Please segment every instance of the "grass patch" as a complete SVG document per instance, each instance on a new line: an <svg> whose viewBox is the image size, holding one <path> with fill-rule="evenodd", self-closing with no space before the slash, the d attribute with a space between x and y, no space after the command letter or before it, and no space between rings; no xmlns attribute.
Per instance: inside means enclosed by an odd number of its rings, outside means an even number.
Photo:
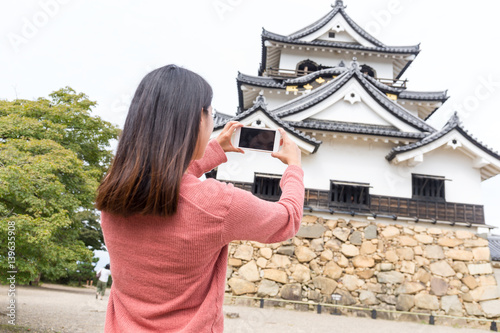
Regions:
<svg viewBox="0 0 500 333"><path fill-rule="evenodd" d="M15 325L5 324L0 324L0 333L20 332L35 332L29 328Z"/></svg>
<svg viewBox="0 0 500 333"><path fill-rule="evenodd" d="M49 331L43 331L32 329L28 327L6 324L0 324L0 333L12 333L23 332L38 333L42 333L49 332ZM50 332L54 332L55 331L51 331Z"/></svg>

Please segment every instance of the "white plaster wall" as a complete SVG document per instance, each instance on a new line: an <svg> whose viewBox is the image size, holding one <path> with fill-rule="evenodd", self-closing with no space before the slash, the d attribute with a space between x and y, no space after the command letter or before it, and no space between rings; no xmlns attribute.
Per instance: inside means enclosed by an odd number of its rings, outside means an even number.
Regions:
<svg viewBox="0 0 500 333"><path fill-rule="evenodd" d="M448 179L453 179L445 182L445 193L446 201L461 203L482 204L481 179L480 170L472 167L473 160L458 150L442 147L424 155L424 159L422 163L411 169L415 173L443 176Z"/></svg>
<svg viewBox="0 0 500 333"><path fill-rule="evenodd" d="M316 154L302 156L302 165L305 172L304 180L306 188L329 190L331 179L347 181L370 183L373 187L370 191L375 194L393 195L387 180L393 173L387 170L394 168L385 160L385 156L393 144L361 142L362 138L356 141L352 139L330 139L318 137L323 143ZM228 163L220 166L217 178L228 180L252 182L254 177L254 172L274 173L281 174L287 167L265 153L251 152L245 155L232 154L228 155Z"/></svg>
<svg viewBox="0 0 500 333"><path fill-rule="evenodd" d="M412 173L442 176L453 181L445 182L445 195L448 202L476 204L482 204L480 175L479 170L472 168L472 161L462 153L456 150L441 148L424 156L424 162L416 167L409 167L405 164L395 165L387 161L385 157L394 144L388 143L358 140L338 138L334 140L317 136L323 143L315 154L302 156L302 165L305 173L304 180L306 188L329 190L330 180L335 180L368 183L372 186L370 193L376 195L380 195L411 198L412 178ZM282 174L287 167L266 153L248 152L244 155L236 154L228 154L228 163L222 164L219 168L217 178L223 180L253 182L255 172Z"/></svg>
<svg viewBox="0 0 500 333"><path fill-rule="evenodd" d="M327 32L320 36L318 39L327 41L332 42L339 42L354 43L358 45L359 45L359 43L347 33L345 31L339 32L332 31L335 32L335 38L330 38L329 36L329 32Z"/></svg>
<svg viewBox="0 0 500 333"><path fill-rule="evenodd" d="M370 57L366 55L362 56L358 52L355 56L351 53L347 54L343 53L340 54L335 51L331 52L327 49L323 52L319 46L316 52L312 46L308 52L304 47L300 51L296 45L294 50L289 47L281 50L280 68L285 69L296 69L298 63L304 60L309 59L319 64L327 66L336 66L343 60L347 67L352 61L353 57L356 57L360 65L366 64L375 69L378 78L393 78L393 67L391 58L387 58L372 56Z"/></svg>
<svg viewBox="0 0 500 333"><path fill-rule="evenodd" d="M401 103L401 102L399 99L397 102L399 105L407 110L413 115L417 117L418 117L418 106L414 104L412 106L409 102Z"/></svg>
<svg viewBox="0 0 500 333"><path fill-rule="evenodd" d="M300 39L306 41L312 41L317 39L326 34L330 31L334 31L341 34L341 36L345 38L349 41L353 40L356 41L356 44L371 47L369 46L374 46L372 42L369 41L357 33L344 18L341 14L337 14L326 24L318 30Z"/></svg>
<svg viewBox="0 0 500 333"><path fill-rule="evenodd" d="M266 99L268 111L276 108L283 104L292 100L298 97L302 96L302 93L297 93L296 95L292 92L287 93L285 90L279 90L275 89L271 90L267 89L262 89L263 94Z"/></svg>
<svg viewBox="0 0 500 333"><path fill-rule="evenodd" d="M392 188L390 183L387 181L393 174L392 169L385 156L394 144L378 142L366 142L361 139L355 140L351 138L344 139L340 138L335 139L319 138L323 143L315 155L303 156L302 161L305 174L305 181L306 187L327 190L329 190L330 180L335 180L368 183L372 186L370 193L375 194L392 195L398 188Z"/></svg>
<svg viewBox="0 0 500 333"><path fill-rule="evenodd" d="M363 103L358 103L352 104L349 102L342 99L324 110L312 116L313 119L326 120L332 120L344 122L361 122L367 124L373 124L387 126L393 125L386 120L380 117L377 113L370 109Z"/></svg>

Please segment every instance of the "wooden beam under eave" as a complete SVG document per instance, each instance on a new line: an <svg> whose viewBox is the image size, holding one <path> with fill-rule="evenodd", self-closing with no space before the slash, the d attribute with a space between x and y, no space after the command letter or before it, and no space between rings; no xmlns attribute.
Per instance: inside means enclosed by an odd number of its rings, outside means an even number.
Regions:
<svg viewBox="0 0 500 333"><path fill-rule="evenodd" d="M423 161L423 154L421 154L409 159L407 163L409 167L414 167L422 163Z"/></svg>
<svg viewBox="0 0 500 333"><path fill-rule="evenodd" d="M480 169L490 164L490 162L485 159L481 157L478 157L473 160L473 164L472 164L474 168L479 169Z"/></svg>
<svg viewBox="0 0 500 333"><path fill-rule="evenodd" d="M487 168L484 168L480 170L481 178L482 181L486 180L494 176L495 176L495 174L491 172L488 171Z"/></svg>

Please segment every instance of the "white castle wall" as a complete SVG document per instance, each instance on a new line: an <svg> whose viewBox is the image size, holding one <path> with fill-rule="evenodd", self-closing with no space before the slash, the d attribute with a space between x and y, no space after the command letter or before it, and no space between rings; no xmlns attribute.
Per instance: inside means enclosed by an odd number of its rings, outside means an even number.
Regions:
<svg viewBox="0 0 500 333"><path fill-rule="evenodd" d="M270 110L275 109L283 104L292 100L302 95L302 93L299 93L295 94L292 92L287 92L283 90L273 89L268 89L262 88L263 95L266 99L269 111Z"/></svg>
<svg viewBox="0 0 500 333"><path fill-rule="evenodd" d="M369 183L372 187L369 193L379 195L412 198L412 173L442 176L452 181L445 181L446 200L452 202L474 204L482 204L480 173L478 169L473 169L471 159L457 150L440 148L433 152L424 155L424 162L414 167L409 167L405 165L393 165L384 158L395 144L382 142L364 141L361 137L355 140L351 137L344 139L340 134L337 139L333 139L330 134L327 138L317 134L317 139L323 141L318 151L314 154L302 156L302 166L305 173L304 180L306 188L329 190L330 180L336 180ZM244 155L234 153L228 154L228 162L219 166L217 178L222 180L248 182L253 182L255 172L282 174L287 167L267 153L249 151Z"/></svg>

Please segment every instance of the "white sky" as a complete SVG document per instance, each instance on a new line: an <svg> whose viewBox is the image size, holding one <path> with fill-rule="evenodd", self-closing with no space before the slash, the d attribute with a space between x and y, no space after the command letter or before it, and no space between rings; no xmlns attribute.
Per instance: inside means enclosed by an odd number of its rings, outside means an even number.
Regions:
<svg viewBox="0 0 500 333"><path fill-rule="evenodd" d="M234 114L237 104L236 77L237 71L256 76L261 58L261 28L284 35L291 33L311 23L327 13L334 0L301 1L297 0L210 0L172 1L148 0L143 1L117 0L26 0L22 1L0 0L0 98L11 100L15 98L35 99L67 85L98 102L95 114L122 127L132 94L143 76L153 69L173 62L197 72L206 78L214 88L214 107L223 113ZM412 45L421 43L421 52L402 78L409 78L408 88L412 90L449 90L450 98L430 122L439 129L454 111L458 111L465 127L488 146L500 151L500 67L496 62L500 49L497 36L500 31L500 0L344 0L348 14L361 26L387 45ZM500 227L500 175L482 183L487 223Z"/></svg>

